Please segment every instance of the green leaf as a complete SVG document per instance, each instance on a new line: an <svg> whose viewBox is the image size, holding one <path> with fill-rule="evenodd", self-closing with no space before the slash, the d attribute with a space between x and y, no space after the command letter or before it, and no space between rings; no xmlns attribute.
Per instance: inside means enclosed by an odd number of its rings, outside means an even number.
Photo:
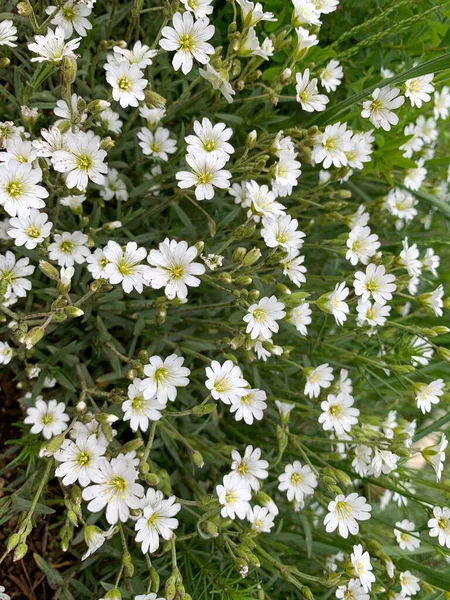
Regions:
<svg viewBox="0 0 450 600"><path fill-rule="evenodd" d="M33 557L38 567L46 576L48 583L52 587L64 586L64 580L60 574L47 563L47 561L38 554L33 552Z"/></svg>
<svg viewBox="0 0 450 600"><path fill-rule="evenodd" d="M369 96L376 88L380 88L387 85L397 85L411 78L422 76L431 73L438 73L450 68L450 55L448 55L438 57L414 67L398 75L384 79L364 89L360 92L335 105L321 113L316 115L307 125L308 128L314 125L325 125L338 119L347 109L352 108L357 103Z"/></svg>

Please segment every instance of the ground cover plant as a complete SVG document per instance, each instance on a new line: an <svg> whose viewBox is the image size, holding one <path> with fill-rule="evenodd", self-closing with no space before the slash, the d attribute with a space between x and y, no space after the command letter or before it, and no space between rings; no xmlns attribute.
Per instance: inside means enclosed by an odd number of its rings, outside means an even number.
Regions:
<svg viewBox="0 0 450 600"><path fill-rule="evenodd" d="M32 0L0 3L0 600L117 600L246 599L443 600L450 596L450 479L445 463L450 416L449 227L450 2L425 0L179 0Z"/></svg>

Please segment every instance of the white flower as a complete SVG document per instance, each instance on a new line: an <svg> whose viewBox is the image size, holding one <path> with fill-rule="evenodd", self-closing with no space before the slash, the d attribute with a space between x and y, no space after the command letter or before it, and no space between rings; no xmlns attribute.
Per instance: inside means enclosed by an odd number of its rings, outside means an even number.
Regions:
<svg viewBox="0 0 450 600"><path fill-rule="evenodd" d="M347 129L347 124L339 122L335 124L326 126L323 133L316 135L311 157L315 163L323 163L323 168L328 169L333 165L336 167L346 166L348 162L346 152L351 150L351 140L352 132Z"/></svg>
<svg viewBox="0 0 450 600"><path fill-rule="evenodd" d="M66 136L66 140L67 150L58 150L53 154L52 159L53 166L55 170L66 174L66 186L70 189L75 187L81 191L85 190L88 184L89 179L99 185L103 185L105 181L104 175L108 169L107 165L103 162L106 155L106 151L100 149L100 138L90 132L79 132L75 134L69 132Z"/></svg>
<svg viewBox="0 0 450 600"><path fill-rule="evenodd" d="M238 0L238 3L242 10L243 15L243 19L247 27L253 26L261 21L275 21L277 20L271 12L264 12L263 7L259 2L255 4L254 2L247 0Z"/></svg>
<svg viewBox="0 0 450 600"><path fill-rule="evenodd" d="M305 112L324 111L330 99L326 95L320 94L317 85L317 78L310 79L310 73L309 69L305 69L304 73L296 73L296 97L302 108Z"/></svg>
<svg viewBox="0 0 450 600"><path fill-rule="evenodd" d="M10 160L8 164L0 166L0 204L8 214L13 217L18 215L23 216L29 214L31 208L39 209L45 207L45 203L43 199L48 197L49 194L45 188L37 184L42 181L42 171L38 168L34 170L29 162L20 164Z"/></svg>
<svg viewBox="0 0 450 600"><path fill-rule="evenodd" d="M52 227L52 223L48 222L48 217L46 213L42 213L35 209L32 209L28 215L11 218L9 222L10 227L7 231L8 235L15 240L15 246L24 246L28 249L34 249L37 245L42 243L45 238L49 237Z"/></svg>
<svg viewBox="0 0 450 600"><path fill-rule="evenodd" d="M246 183L246 198L251 208L248 213L248 216L255 215L255 219L258 223L262 216L279 216L285 214L285 209L283 205L276 201L276 196L274 192L270 191L267 185L260 185L255 181L253 180Z"/></svg>
<svg viewBox="0 0 450 600"><path fill-rule="evenodd" d="M355 133L350 140L350 149L346 151L346 155L349 168L361 170L364 168L364 163L371 161L371 155L373 151L372 145L374 138L371 131L364 133ZM351 175L347 174L347 178Z"/></svg>
<svg viewBox="0 0 450 600"><path fill-rule="evenodd" d="M378 235L372 234L370 228L366 226L362 227L358 225L351 229L347 242L348 250L346 254L346 259L350 261L352 265L356 265L359 260L362 264L367 265L371 257L375 255L380 245Z"/></svg>
<svg viewBox="0 0 450 600"><path fill-rule="evenodd" d="M338 527L339 534L344 538L347 538L349 533L353 535L357 535L359 531L359 526L358 521L362 521L370 519L370 512L372 508L367 502L365 498L355 493L345 496L341 494L336 496L335 500L331 501L328 506L328 513L324 520L324 524L328 533L335 531Z"/></svg>
<svg viewBox="0 0 450 600"><path fill-rule="evenodd" d="M313 2L309 0L293 0L294 9L294 13L292 17L292 21L297 25L299 24L304 25L321 25L320 13L316 8Z"/></svg>
<svg viewBox="0 0 450 600"><path fill-rule="evenodd" d="M392 111L403 105L405 98L401 96L399 88L391 88L389 85L382 88L376 88L372 94L372 100L363 102L363 109L360 115L364 118L368 118L376 128L382 127L385 131L389 131L392 125L396 125L399 121L398 116Z"/></svg>
<svg viewBox="0 0 450 600"><path fill-rule="evenodd" d="M200 256L201 258L205 263L208 268L213 271L217 268L222 266L224 258L224 256L220 255L213 254L209 254L205 257L202 253Z"/></svg>
<svg viewBox="0 0 450 600"><path fill-rule="evenodd" d="M14 43L17 39L17 28L14 26L13 21L7 19L0 22L0 45L6 45L12 47L16 47L18 44Z"/></svg>
<svg viewBox="0 0 450 600"><path fill-rule="evenodd" d="M184 137L187 144L187 153L198 154L204 153L222 157L229 161L230 155L234 153L234 148L228 141L231 137L233 133L232 129L226 127L225 123L218 123L214 126L209 119L203 118L201 122L195 120L193 126L195 134Z"/></svg>
<svg viewBox="0 0 450 600"><path fill-rule="evenodd" d="M135 242L128 242L125 248L122 248L117 242L110 240L103 250L104 256L108 261L104 269L104 276L112 285L121 284L124 291L129 294L134 288L139 293L143 293L143 285L149 285L150 274L151 270L148 266L140 264L146 257L147 253L145 248L139 248Z"/></svg>
<svg viewBox="0 0 450 600"><path fill-rule="evenodd" d="M438 276L437 270L440 264L440 257L434 253L434 248L427 248L425 255L422 260L424 266L429 270L430 270L433 276L436 277Z"/></svg>
<svg viewBox="0 0 450 600"><path fill-rule="evenodd" d="M0 152L0 161L7 163L10 161L14 161L19 164L24 163L33 163L37 156L37 152L31 142L27 140L23 140L19 135L7 140L5 144L6 148L6 152Z"/></svg>
<svg viewBox="0 0 450 600"><path fill-rule="evenodd" d="M254 26L252 27L247 30L247 34L243 41L241 41L237 54L240 57L258 56L264 60L268 60L269 56L273 54L273 46L270 42L267 37L263 45L260 45Z"/></svg>
<svg viewBox="0 0 450 600"><path fill-rule="evenodd" d="M403 156L407 158L411 158L415 152L420 152L424 145L424 141L418 128L416 124L410 123L405 127L404 132L404 136L412 136L405 143L400 146L400 150L403 150Z"/></svg>
<svg viewBox="0 0 450 600"><path fill-rule="evenodd" d="M339 600L369 600L369 595L365 593L364 589L359 580L357 579L350 579L347 584L338 587L336 591L336 598Z"/></svg>
<svg viewBox="0 0 450 600"><path fill-rule="evenodd" d="M425 340L421 337L415 336L410 340L411 357L411 361L414 366L422 365L423 366L427 365L434 352L433 347Z"/></svg>
<svg viewBox="0 0 450 600"><path fill-rule="evenodd" d="M421 383L415 384L414 389L415 389L417 406L422 412L424 414L431 411L432 404L439 404L439 398L444 392L445 384L443 379L437 379L428 384Z"/></svg>
<svg viewBox="0 0 450 600"><path fill-rule="evenodd" d="M213 12L213 7L211 4L212 0L181 0L182 3L187 11L192 12L197 19L205 17Z"/></svg>
<svg viewBox="0 0 450 600"><path fill-rule="evenodd" d="M166 26L162 30L162 38L158 44L166 51L176 51L172 61L173 68L177 71L181 68L182 72L187 75L192 69L194 59L202 64L207 64L210 60L208 55L214 54L214 47L206 41L214 36L215 28L210 24L208 18L201 18L194 22L193 15L189 12L181 14L178 12L174 14L172 22L174 28Z"/></svg>
<svg viewBox="0 0 450 600"><path fill-rule="evenodd" d="M274 525L274 516L267 507L263 507L256 505L254 507L250 508L247 514L247 520L252 524L251 529L259 533L269 533L271 529Z"/></svg>
<svg viewBox="0 0 450 600"><path fill-rule="evenodd" d="M99 477L99 459L105 454L106 446L102 445L97 439L94 434L89 436L78 436L75 442L65 439L60 447L54 455L54 458L61 463L56 469L55 475L62 478L63 485L70 485L78 481L82 487L86 486L93 480Z"/></svg>
<svg viewBox="0 0 450 600"><path fill-rule="evenodd" d="M101 188L100 193L101 197L106 201L109 201L115 198L120 201L128 201L128 193L126 185L124 181L120 179L119 174L117 170L113 168L109 168L104 181L104 187Z"/></svg>
<svg viewBox="0 0 450 600"><path fill-rule="evenodd" d="M367 265L366 272L359 271L355 273L355 279L353 284L355 289L355 294L360 297L363 301L368 300L371 296L378 303L383 304L392 299L392 293L396 290L396 286L393 282L395 281L395 276L391 274L385 274L385 266L372 264Z"/></svg>
<svg viewBox="0 0 450 600"><path fill-rule="evenodd" d="M212 397L216 400L220 400L226 404L232 404L239 398L246 395L248 391L247 387L248 383L243 377L241 369L230 360L226 360L222 365L217 361L213 360L210 366L205 369L207 379L205 385L210 391Z"/></svg>
<svg viewBox="0 0 450 600"><path fill-rule="evenodd" d="M408 273L411 277L415 277L420 275L422 268L422 263L419 259L419 251L416 244L409 246L407 237L402 242L403 249L400 253L400 261L401 265L405 267Z"/></svg>
<svg viewBox="0 0 450 600"><path fill-rule="evenodd" d="M96 124L102 127L106 130L112 132L116 134L120 134L122 130L123 122L119 117L119 114L111 109L112 108L107 108L101 112L98 116L96 120Z"/></svg>
<svg viewBox="0 0 450 600"><path fill-rule="evenodd" d="M99 528L93 525L89 525L85 527L84 534L84 538L88 548L87 552L82 556L81 560L84 561L85 560L99 549L104 543L108 539L114 534L115 530L115 525L111 526L106 532L103 531Z"/></svg>
<svg viewBox="0 0 450 600"><path fill-rule="evenodd" d="M444 303L443 301L444 289L441 283L433 292L422 294L418 297L419 302L423 305L427 307L432 309L436 316L443 317L443 311Z"/></svg>
<svg viewBox="0 0 450 600"><path fill-rule="evenodd" d="M76 58L74 52L79 46L81 38L76 38L67 42L63 41L66 38L64 28L58 27L54 31L49 27L45 36L41 35L36 35L33 42L28 44L28 49L39 56L31 58L31 62L42 62L49 61L56 65L60 65L64 57Z"/></svg>
<svg viewBox="0 0 450 600"><path fill-rule="evenodd" d="M385 304L381 304L378 302L371 303L370 300L362 301L364 300L359 300L357 305L358 319L358 324L361 326L367 323L370 327L384 326L385 322L391 311L391 307Z"/></svg>
<svg viewBox="0 0 450 600"><path fill-rule="evenodd" d="M137 107L140 101L144 100L145 96L144 91L148 83L138 65L130 63L124 60L120 62L116 65L112 65L106 72L106 79L112 88L112 93L113 99L119 102L121 107L125 108L129 106L133 107Z"/></svg>
<svg viewBox="0 0 450 600"><path fill-rule="evenodd" d="M32 425L30 432L34 434L42 433L45 439L49 439L62 433L67 427L67 422L71 418L64 412L66 407L63 402L58 403L57 400L50 400L48 403L44 401L41 396L38 396L34 407L27 408L27 415L23 422Z"/></svg>
<svg viewBox="0 0 450 600"><path fill-rule="evenodd" d="M421 158L417 163L415 167L412 167L406 170L404 178L404 184L408 189L415 190L419 190L426 178L427 174L427 169L423 166L424 162Z"/></svg>
<svg viewBox="0 0 450 600"><path fill-rule="evenodd" d="M32 141L32 145L36 150L38 156L45 157L51 157L56 150L67 150L65 135L61 132L59 128L55 126L52 126L48 129L41 129L40 133L43 139L37 139Z"/></svg>
<svg viewBox="0 0 450 600"><path fill-rule="evenodd" d="M276 153L279 159L278 162L273 165L270 173L273 178L272 183L272 191L278 196L285 197L291 195L294 187L298 184L298 179L301 174L301 164L297 159L297 153L286 150L282 150Z"/></svg>
<svg viewBox="0 0 450 600"><path fill-rule="evenodd" d="M304 233L298 230L298 223L297 219L293 219L288 215L282 215L275 218L269 216L262 219L262 227L261 234L267 246L270 248L282 247L290 256L298 253L303 244Z"/></svg>
<svg viewBox="0 0 450 600"><path fill-rule="evenodd" d="M210 82L213 88L220 91L229 104L233 102L232 96L234 96L236 92L232 87L228 80L228 73L226 70L220 71L216 71L210 64L206 64L206 69L199 69L199 75L203 78Z"/></svg>
<svg viewBox="0 0 450 600"><path fill-rule="evenodd" d="M216 491L219 501L222 506L220 515L225 518L227 517L234 520L236 516L241 519L245 518L250 508L251 490L247 483L241 481L231 475L226 475L223 479L223 485L216 485Z"/></svg>
<svg viewBox="0 0 450 600"><path fill-rule="evenodd" d="M328 14L333 12L336 10L339 3L339 0L312 0L313 3L318 11L323 14Z"/></svg>
<svg viewBox="0 0 450 600"><path fill-rule="evenodd" d="M435 91L434 96L434 115L436 119L438 118L445 119L448 117L450 108L450 89L448 86L444 86L441 91Z"/></svg>
<svg viewBox="0 0 450 600"><path fill-rule="evenodd" d="M1 342L0 340L0 364L3 365L8 365L11 360L13 352L11 348L7 342Z"/></svg>
<svg viewBox="0 0 450 600"><path fill-rule="evenodd" d="M419 583L420 579L416 577L408 570L400 573L400 583L402 588L401 595L405 598L410 597L408 596L416 595L420 588Z"/></svg>
<svg viewBox="0 0 450 600"><path fill-rule="evenodd" d="M434 77L434 73L410 79L405 82L405 96L410 99L411 105L421 109L422 103L431 101L431 95L434 91L434 87L432 81Z"/></svg>
<svg viewBox="0 0 450 600"><path fill-rule="evenodd" d="M328 93L333 91L334 92L341 83L344 75L342 66L340 66L339 61L332 59L326 66L319 74L321 83Z"/></svg>
<svg viewBox="0 0 450 600"><path fill-rule="evenodd" d="M128 386L128 400L124 401L121 406L124 413L123 420L130 421L130 426L133 432L139 429L144 432L148 430L149 421L156 421L162 418L161 411L167 406L158 400L155 395L145 398L143 391L143 383L141 379L135 378L132 383Z"/></svg>
<svg viewBox="0 0 450 600"><path fill-rule="evenodd" d="M372 584L375 580L375 576L372 571L372 567L369 553L364 551L362 545L358 544L353 546L353 551L350 558L353 569L361 584L365 592L369 592L371 590Z"/></svg>
<svg viewBox="0 0 450 600"><path fill-rule="evenodd" d="M51 20L51 24L61 27L63 29L65 38L70 38L73 34L74 28L78 35L83 37L87 35L87 30L91 30L92 26L90 22L87 18L91 13L91 8L84 4L75 0L66 0L63 5L58 11L58 7L52 5L46 8L47 15L51 15L56 12L55 17Z"/></svg>
<svg viewBox="0 0 450 600"><path fill-rule="evenodd" d="M333 368L328 365L328 362L315 368L310 368L305 370L306 382L304 394L312 398L317 398L320 394L322 388L324 389L329 388L333 379Z"/></svg>
<svg viewBox="0 0 450 600"><path fill-rule="evenodd" d="M368 474L369 468L371 461L372 452L372 448L364 445L358 444L354 450L354 457L352 462L352 466L356 473L362 477L366 476Z"/></svg>
<svg viewBox="0 0 450 600"><path fill-rule="evenodd" d="M250 306L247 313L242 319L247 323L246 332L250 334L251 339L255 339L259 337L266 339L270 338L273 333L277 333L279 329L279 324L275 321L282 319L286 316L286 312L284 311L285 305L277 300L275 296L261 298L259 302Z"/></svg>
<svg viewBox="0 0 450 600"><path fill-rule="evenodd" d="M318 420L322 425L325 431L334 430L338 436L350 431L353 425L357 425L360 412L357 408L353 408L354 398L347 394L340 393L336 396L331 394L328 395L327 400L321 403L322 414L320 415Z"/></svg>
<svg viewBox="0 0 450 600"><path fill-rule="evenodd" d="M302 502L304 498L313 494L318 484L316 476L308 465L302 466L299 461L295 461L291 464L287 464L285 467L285 472L278 476L279 483L278 488L281 491L286 491L288 501L293 501Z"/></svg>
<svg viewBox="0 0 450 600"><path fill-rule="evenodd" d="M283 274L287 276L297 287L301 287L302 283L306 282L306 278L304 274L307 272L307 268L303 265L305 258L304 256L292 256L288 255L281 264L283 268Z"/></svg>
<svg viewBox="0 0 450 600"><path fill-rule="evenodd" d="M74 231L73 233L67 232L54 235L54 241L48 247L50 259L57 261L58 265L62 267L72 267L75 263L80 264L84 263L91 252L85 245L88 240L88 236L79 231Z"/></svg>
<svg viewBox="0 0 450 600"><path fill-rule="evenodd" d="M437 140L438 136L437 123L435 119L431 118L427 118L423 115L419 115L416 122L416 130L426 144L432 144Z"/></svg>
<svg viewBox="0 0 450 600"><path fill-rule="evenodd" d="M392 452L387 450L381 450L375 447L373 456L368 473L378 478L382 474L388 474L396 469L399 456Z"/></svg>
<svg viewBox="0 0 450 600"><path fill-rule="evenodd" d="M349 313L349 305L344 301L347 297L349 293L349 288L347 288L345 282L336 285L334 291L328 295L328 298L325 304L325 308L331 312L335 319L338 325L343 325L347 318L347 314Z"/></svg>
<svg viewBox="0 0 450 600"><path fill-rule="evenodd" d="M186 387L189 383L189 376L191 372L189 368L183 366L184 358L176 354L172 354L163 360L160 356L153 356L149 358L149 363L143 367L146 377L142 382L141 388L145 398L150 398L156 395L156 399L161 403L165 405L168 400L173 401L176 399L178 387Z"/></svg>
<svg viewBox="0 0 450 600"><path fill-rule="evenodd" d="M432 446L430 446L424 449L423 454L424 458L432 465L436 473L436 478L438 482L440 481L444 467L445 457L445 451L448 445L448 441L446 436L443 432L441 434L439 442Z"/></svg>
<svg viewBox="0 0 450 600"><path fill-rule="evenodd" d="M415 207L417 201L411 193L406 190L403 190L399 188L392 188L386 197L385 202L385 207L395 216L407 222L411 221L417 214L417 210Z"/></svg>
<svg viewBox="0 0 450 600"><path fill-rule="evenodd" d="M195 195L197 200L212 199L214 196L214 187L221 189L228 189L230 184L231 174L228 170L223 169L227 160L223 155L216 155L196 152L195 154L186 154L186 161L192 170L190 171L181 171L175 174L178 183L178 187L185 189L195 186Z"/></svg>
<svg viewBox="0 0 450 600"><path fill-rule="evenodd" d="M251 489L257 491L261 486L261 480L268 478L268 473L267 469L269 465L267 461L261 458L261 451L258 447L254 449L252 445L247 445L243 458L236 449L232 451L231 477L235 478L239 483L246 485Z"/></svg>
<svg viewBox="0 0 450 600"><path fill-rule="evenodd" d="M282 418L282 422L284 419L288 419L289 416L291 411L295 408L295 404L293 404L282 402L278 400L275 400L275 403L280 414Z"/></svg>
<svg viewBox="0 0 450 600"><path fill-rule="evenodd" d="M170 138L170 131L167 129L159 126L154 133L146 127L144 127L138 132L137 136L140 141L139 143L144 155L147 155L159 158L167 162L169 159L168 154L172 154L176 152L177 148L175 139Z"/></svg>
<svg viewBox="0 0 450 600"><path fill-rule="evenodd" d="M143 553L153 553L158 549L160 536L165 540L169 540L174 536L173 532L178 526L178 520L174 517L181 509L181 505L176 502L175 496L171 496L167 499L162 498L161 492L155 494L152 496L148 493L154 490L148 490L147 495L147 500L150 496L153 500L145 504L143 508L143 515L136 521L135 528L137 533L135 540L141 543L141 548Z"/></svg>
<svg viewBox="0 0 450 600"><path fill-rule="evenodd" d="M86 120L88 115L84 110L80 112L79 108L79 104L82 100L81 96L76 95L78 94L73 93L70 97L69 103L66 99L61 99L57 101L54 109L54 114L62 118L54 123L57 127L59 125L64 121L73 121L75 116L82 123Z"/></svg>
<svg viewBox="0 0 450 600"><path fill-rule="evenodd" d="M7 594L5 592L5 588L4 586L0 586L0 600L11 600L11 597Z"/></svg>
<svg viewBox="0 0 450 600"><path fill-rule="evenodd" d="M130 514L130 509L139 509L144 490L142 486L136 482L138 473L136 469L124 455L120 455L109 462L103 457L99 459L99 476L94 478L95 484L85 488L82 493L83 499L89 502L86 508L91 512L100 512L106 505L106 519L109 524L114 524L119 521L126 522Z"/></svg>
<svg viewBox="0 0 450 600"><path fill-rule="evenodd" d="M300 26L296 28L297 38L297 53L301 55L303 51L319 43L318 37L314 34L310 34L309 30L306 29Z"/></svg>
<svg viewBox="0 0 450 600"><path fill-rule="evenodd" d="M202 275L205 271L204 265L194 262L197 255L197 249L193 246L189 247L186 241L177 242L166 238L159 246L158 250L152 249L148 255L147 260L152 267L150 270L150 280L152 288L157 289L165 288L165 294L167 298L171 300L177 297L182 300L187 299L188 287L198 287L200 284L200 279L195 275Z"/></svg>
<svg viewBox="0 0 450 600"><path fill-rule="evenodd" d="M243 420L246 424L251 425L253 424L254 420L261 420L263 417L263 411L268 407L265 401L267 397L265 391L257 389L247 389L245 395L234 398L231 403L230 412L234 414L235 420L239 421Z"/></svg>
<svg viewBox="0 0 450 600"><path fill-rule="evenodd" d="M29 264L29 257L23 258L16 261L14 254L8 250L4 255L0 254L0 282L8 284L7 285L5 296L8 299L11 295L15 295L19 297L26 297L27 291L31 290L32 284L26 277L34 273L35 267Z"/></svg>
<svg viewBox="0 0 450 600"><path fill-rule="evenodd" d="M142 70L153 64L153 58L157 55L158 51L149 47L138 40L131 49L123 48L119 46L114 46L114 59L119 62L125 59L130 65L135 64ZM105 68L107 71L106 65Z"/></svg>
<svg viewBox="0 0 450 600"><path fill-rule="evenodd" d="M430 529L429 533L430 537L438 537L439 544L444 547L450 548L450 508L446 507L441 508L437 506L433 508L433 518L428 520L428 526Z"/></svg>
<svg viewBox="0 0 450 600"><path fill-rule="evenodd" d="M86 257L86 261L88 264L87 269L92 275L94 279L105 278L105 271L106 267L109 262L101 248L97 248L93 253Z"/></svg>
<svg viewBox="0 0 450 600"><path fill-rule="evenodd" d="M399 527L402 531L394 528L394 532L397 542L402 550L406 550L413 551L420 547L421 542L419 538L419 534L415 530L415 525L412 521L406 520L396 522L396 527Z"/></svg>

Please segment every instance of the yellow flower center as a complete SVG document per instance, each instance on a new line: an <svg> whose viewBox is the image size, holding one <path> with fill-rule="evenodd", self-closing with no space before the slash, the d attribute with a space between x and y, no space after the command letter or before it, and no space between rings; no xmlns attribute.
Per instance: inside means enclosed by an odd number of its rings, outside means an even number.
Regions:
<svg viewBox="0 0 450 600"><path fill-rule="evenodd" d="M18 181L12 181L7 184L6 189L6 193L13 198L18 198L23 192L23 185Z"/></svg>
<svg viewBox="0 0 450 600"><path fill-rule="evenodd" d="M125 277L130 275L132 273L132 269L131 267L125 258L121 258L118 262L117 264L117 268L120 273Z"/></svg>
<svg viewBox="0 0 450 600"><path fill-rule="evenodd" d="M91 459L90 455L85 452L81 452L78 456L76 460L76 463L81 467L88 465Z"/></svg>
<svg viewBox="0 0 450 600"><path fill-rule="evenodd" d="M88 171L92 166L93 165L93 161L91 157L87 155L78 155L77 158L77 166L80 170L84 171Z"/></svg>
<svg viewBox="0 0 450 600"><path fill-rule="evenodd" d="M53 415L46 413L42 418L42 422L44 425L48 425L52 423L54 420Z"/></svg>
<svg viewBox="0 0 450 600"><path fill-rule="evenodd" d="M180 279L182 278L184 274L184 270L183 266L179 265L175 265L171 267L170 271L170 275L171 279Z"/></svg>
<svg viewBox="0 0 450 600"><path fill-rule="evenodd" d="M230 389L230 386L228 381L226 378L222 378L215 383L215 389L218 393L222 393Z"/></svg>
<svg viewBox="0 0 450 600"><path fill-rule="evenodd" d="M243 463L240 463L237 469L237 471L240 475L244 475L248 473L248 466L246 463L242 462Z"/></svg>
<svg viewBox="0 0 450 600"><path fill-rule="evenodd" d="M132 400L131 405L132 409L139 411L141 410L144 403L144 399L143 396L137 396Z"/></svg>
<svg viewBox="0 0 450 600"><path fill-rule="evenodd" d="M303 478L301 474L299 473L293 473L291 476L291 483L294 485L298 485L302 483Z"/></svg>
<svg viewBox="0 0 450 600"><path fill-rule="evenodd" d="M76 13L73 7L62 8L62 15L65 19L69 21L73 21L75 19L76 15Z"/></svg>
<svg viewBox="0 0 450 600"><path fill-rule="evenodd" d="M40 237L40 230L34 226L32 225L26 230L26 235L27 233L28 237L36 239L36 238Z"/></svg>
<svg viewBox="0 0 450 600"><path fill-rule="evenodd" d="M212 152L216 147L214 140L210 139L209 140L205 140L205 141L203 144L204 149L208 152Z"/></svg>
<svg viewBox="0 0 450 600"><path fill-rule="evenodd" d="M128 92L131 88L131 81L125 76L124 76L119 79L117 83L118 87L121 91Z"/></svg>
<svg viewBox="0 0 450 600"><path fill-rule="evenodd" d="M162 382L167 378L168 374L168 370L164 367L159 367L155 372L153 377L159 385Z"/></svg>
<svg viewBox="0 0 450 600"><path fill-rule="evenodd" d="M195 43L194 39L191 35L187 34L183 34L179 39L179 48L184 51L186 52L190 52L194 49L195 45Z"/></svg>
<svg viewBox="0 0 450 600"><path fill-rule="evenodd" d="M225 495L225 502L228 503L232 503L236 501L237 499L237 495L235 491L227 491Z"/></svg>
<svg viewBox="0 0 450 600"><path fill-rule="evenodd" d="M337 417L342 416L343 412L342 407L341 407L337 405L333 405L329 407L329 412L333 417Z"/></svg>
<svg viewBox="0 0 450 600"><path fill-rule="evenodd" d="M258 308L253 311L253 318L259 323L261 323L265 321L268 315L267 311L261 308Z"/></svg>
<svg viewBox="0 0 450 600"><path fill-rule="evenodd" d="M119 476L115 476L112 480L112 483L116 490L122 494L126 490L127 486L127 482L123 478Z"/></svg>
<svg viewBox="0 0 450 600"><path fill-rule="evenodd" d="M366 283L366 289L371 292L376 292L379 286L378 287L378 282L375 280L368 280Z"/></svg>
<svg viewBox="0 0 450 600"><path fill-rule="evenodd" d="M72 249L73 251L74 246L73 242L69 240L64 240L60 245L60 251L64 253L71 253Z"/></svg>

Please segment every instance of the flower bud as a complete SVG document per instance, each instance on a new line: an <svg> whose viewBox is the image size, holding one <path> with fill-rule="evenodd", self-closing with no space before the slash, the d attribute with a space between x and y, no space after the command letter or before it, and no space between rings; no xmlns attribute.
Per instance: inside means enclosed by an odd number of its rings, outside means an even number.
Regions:
<svg viewBox="0 0 450 600"><path fill-rule="evenodd" d="M133 576L134 572L134 565L133 565L130 553L127 551L125 551L122 558L122 563L124 567L126 577L132 578L131 577Z"/></svg>
<svg viewBox="0 0 450 600"><path fill-rule="evenodd" d="M283 84L285 84L289 83L292 76L292 71L290 68L286 68L281 74L280 79Z"/></svg>
<svg viewBox="0 0 450 600"><path fill-rule="evenodd" d="M19 15L23 16L27 16L31 14L33 10L32 6L28 0L26 0L18 3L16 6L17 11Z"/></svg>
<svg viewBox="0 0 450 600"><path fill-rule="evenodd" d="M5 68L9 66L11 62L9 58L7 57L4 57L0 58L0 68Z"/></svg>
<svg viewBox="0 0 450 600"><path fill-rule="evenodd" d="M50 457L54 455L58 451L62 445L65 439L64 434L59 434L53 438L44 446L42 448L39 454L41 458L42 457Z"/></svg>
<svg viewBox="0 0 450 600"><path fill-rule="evenodd" d="M97 99L92 101L87 105L87 109L90 113L94 114L98 114L110 107L110 103L108 101L104 100Z"/></svg>
<svg viewBox="0 0 450 600"><path fill-rule="evenodd" d="M151 587L151 591L154 593L158 592L160 585L160 577L155 568L151 566L150 573Z"/></svg>
<svg viewBox="0 0 450 600"><path fill-rule="evenodd" d="M106 600L122 600L122 597L120 591L117 589L112 589L106 593L104 597L105 599Z"/></svg>
<svg viewBox="0 0 450 600"><path fill-rule="evenodd" d="M244 258L245 257L247 252L245 248L241 247L239 247L233 252L232 259L233 263L237 264L241 262Z"/></svg>
<svg viewBox="0 0 450 600"><path fill-rule="evenodd" d="M138 450L143 444L144 443L142 439L138 438L135 439L128 442L123 446L121 452L126 453Z"/></svg>
<svg viewBox="0 0 450 600"><path fill-rule="evenodd" d="M251 277L243 275L236 277L235 282L238 285L246 286L251 285L252 281L253 281Z"/></svg>
<svg viewBox="0 0 450 600"><path fill-rule="evenodd" d="M191 457L195 465L199 468L203 468L204 464L204 460L203 457L199 451L195 450L191 455Z"/></svg>
<svg viewBox="0 0 450 600"><path fill-rule="evenodd" d="M63 309L65 314L70 317L75 318L79 317L84 315L84 311L80 308L72 305L68 305L70 306L67 306Z"/></svg>
<svg viewBox="0 0 450 600"><path fill-rule="evenodd" d="M210 403L203 405L199 405L193 408L192 411L193 414L198 416L202 416L208 414L209 414L215 410L216 406L214 403Z"/></svg>
<svg viewBox="0 0 450 600"><path fill-rule="evenodd" d="M41 260L39 263L39 269L49 278L55 281L59 281L59 273L57 269L47 261Z"/></svg>
<svg viewBox="0 0 450 600"><path fill-rule="evenodd" d="M166 600L174 600L175 597L177 593L176 588L176 579L173 575L166 580L165 590L165 594Z"/></svg>
<svg viewBox="0 0 450 600"><path fill-rule="evenodd" d="M450 363L450 350L444 347L438 347L438 352L441 357L449 363Z"/></svg>
<svg viewBox="0 0 450 600"><path fill-rule="evenodd" d="M7 546L7 551L9 552L13 550L19 543L21 538L20 538L19 534L15 533L12 533L8 539Z"/></svg>
<svg viewBox="0 0 450 600"><path fill-rule="evenodd" d="M220 281L225 284L231 284L233 279L232 278L231 274L227 273L228 272L224 272L219 274L219 281Z"/></svg>
<svg viewBox="0 0 450 600"><path fill-rule="evenodd" d="M77 64L76 59L72 56L64 56L62 60L61 68L62 78L65 83L70 85L75 81L77 73Z"/></svg>
<svg viewBox="0 0 450 600"><path fill-rule="evenodd" d="M251 266L261 258L262 254L259 248L253 248L249 251L248 251L244 258L242 262L243 266Z"/></svg>
<svg viewBox="0 0 450 600"><path fill-rule="evenodd" d="M28 332L24 338L24 342L25 346L28 350L35 346L43 337L45 333L45 329L42 327L35 327Z"/></svg>
<svg viewBox="0 0 450 600"><path fill-rule="evenodd" d="M255 146L257 139L257 134L256 130L252 130L247 136L245 143L245 147L249 149L251 149Z"/></svg>
<svg viewBox="0 0 450 600"><path fill-rule="evenodd" d="M152 90L145 90L145 102L149 108L156 108L163 109L166 103L166 99L162 96Z"/></svg>
<svg viewBox="0 0 450 600"><path fill-rule="evenodd" d="M115 142L109 135L101 140L100 145L99 144L100 149L107 151L111 150L115 145Z"/></svg>
<svg viewBox="0 0 450 600"><path fill-rule="evenodd" d="M314 600L314 597L309 587L305 586L303 586L301 590L302 597L306 600Z"/></svg>
<svg viewBox="0 0 450 600"><path fill-rule="evenodd" d="M24 543L21 543L16 547L13 558L13 562L19 561L20 560L25 556L28 550L28 546Z"/></svg>

